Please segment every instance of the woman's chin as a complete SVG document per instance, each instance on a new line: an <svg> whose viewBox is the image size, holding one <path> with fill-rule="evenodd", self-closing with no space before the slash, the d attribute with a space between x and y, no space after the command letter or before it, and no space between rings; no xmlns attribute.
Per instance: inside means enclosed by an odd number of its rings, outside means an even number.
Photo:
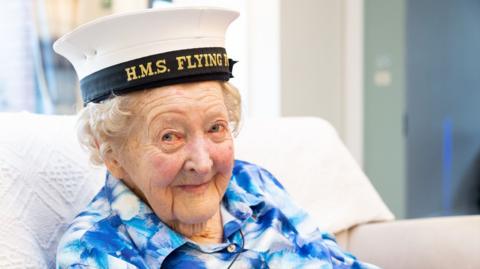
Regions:
<svg viewBox="0 0 480 269"><path fill-rule="evenodd" d="M185 225L199 225L203 223L208 222L208 220L212 219L215 214L219 211L219 205L217 202L216 206L211 206L207 208L192 207L182 212L179 212L176 214L178 222Z"/></svg>
<svg viewBox="0 0 480 269"><path fill-rule="evenodd" d="M187 237L190 237L202 232L205 228L210 220L215 216L215 212L211 214L200 214L199 215L197 211L195 214L185 215L181 214L175 222L171 226L172 229Z"/></svg>
<svg viewBox="0 0 480 269"><path fill-rule="evenodd" d="M193 225L200 224L206 222L219 212L220 208L220 197L217 191L211 186L203 195L179 195L176 199L174 206L174 214L176 218L180 223L185 224Z"/></svg>

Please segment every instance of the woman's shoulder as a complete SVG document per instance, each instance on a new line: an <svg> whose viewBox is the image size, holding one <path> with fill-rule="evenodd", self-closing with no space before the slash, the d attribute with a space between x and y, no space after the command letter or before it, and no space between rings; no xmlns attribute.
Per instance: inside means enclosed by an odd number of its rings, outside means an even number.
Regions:
<svg viewBox="0 0 480 269"><path fill-rule="evenodd" d="M273 184L275 188L273 189L278 189L284 191L283 185L277 180L275 176L266 169L256 164L241 160L235 160L233 172L233 178L236 183L243 187L252 187L253 184L256 187L264 187L264 186ZM258 190L264 192L266 189L262 188Z"/></svg>
<svg viewBox="0 0 480 269"><path fill-rule="evenodd" d="M236 191L233 193L243 198L252 205L255 205L261 203L268 207L281 209L289 215L295 216L299 214L304 215L302 211L274 175L264 168L255 164L240 160L236 160L233 172L232 181L232 189Z"/></svg>
<svg viewBox="0 0 480 269"><path fill-rule="evenodd" d="M87 233L95 229L101 221L107 218L110 214L110 206L104 196L104 189L102 189L87 207L87 208L76 216L69 226L59 242L57 249L57 268L69 268L73 265L83 263L90 259L84 253L91 253L92 249L86 238Z"/></svg>
<svg viewBox="0 0 480 269"><path fill-rule="evenodd" d="M103 219L110 214L111 210L109 203L105 196L105 188L102 188L98 194L94 198L87 206L87 207L74 218L67 229L62 239L68 239L72 235L76 237L81 237L85 232L89 230L98 222Z"/></svg>
<svg viewBox="0 0 480 269"><path fill-rule="evenodd" d="M284 220L295 226L300 233L305 234L310 234L317 228L310 218L307 212L300 207L289 194L276 177L266 169L254 164L247 162L238 160L235 164L232 181L235 188L245 192L245 195L238 191L243 199L249 202L253 201L256 203L250 203L251 206L255 206L255 210L260 210L264 212L274 211L280 213L284 216Z"/></svg>

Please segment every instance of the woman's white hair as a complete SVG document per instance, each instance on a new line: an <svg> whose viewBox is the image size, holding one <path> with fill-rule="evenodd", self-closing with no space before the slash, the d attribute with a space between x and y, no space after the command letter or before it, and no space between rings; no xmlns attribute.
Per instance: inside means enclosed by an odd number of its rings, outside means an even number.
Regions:
<svg viewBox="0 0 480 269"><path fill-rule="evenodd" d="M140 95L145 92L137 92L119 96L115 96L99 103L90 103L79 112L79 116L77 124L77 135L81 145L85 147L89 152L91 162L98 165L103 164L105 159L106 154L112 152L113 148L119 148L126 142L131 130L134 115L133 110L141 100ZM220 82L223 91L224 101L228 111L229 120L232 127L232 132L235 136L238 132L241 119L241 98L239 92L234 86L227 82Z"/></svg>

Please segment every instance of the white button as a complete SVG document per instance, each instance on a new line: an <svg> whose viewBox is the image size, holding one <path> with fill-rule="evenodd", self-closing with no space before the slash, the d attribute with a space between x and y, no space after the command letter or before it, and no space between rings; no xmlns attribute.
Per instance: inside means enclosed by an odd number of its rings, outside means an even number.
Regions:
<svg viewBox="0 0 480 269"><path fill-rule="evenodd" d="M230 254L231 253L235 252L236 248L236 245L235 244L230 244L227 248L227 250Z"/></svg>

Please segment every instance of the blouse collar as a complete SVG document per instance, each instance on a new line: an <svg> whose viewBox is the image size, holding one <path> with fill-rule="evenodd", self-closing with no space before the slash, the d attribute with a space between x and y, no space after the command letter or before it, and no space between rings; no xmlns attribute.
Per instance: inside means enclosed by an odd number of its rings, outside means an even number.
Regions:
<svg viewBox="0 0 480 269"><path fill-rule="evenodd" d="M120 180L109 173L107 175L105 189L107 198L111 208L113 217L117 217L123 225L124 235L130 238L132 242L149 266L160 266L165 258L173 251L186 243L192 243L192 241L173 230L159 219L150 207L144 202ZM252 216L252 207L260 203L261 198L249 193L238 184L235 174L233 174L222 201L221 210L224 232L224 237L228 238L239 230L247 219ZM235 166L240 164L236 161Z"/></svg>

